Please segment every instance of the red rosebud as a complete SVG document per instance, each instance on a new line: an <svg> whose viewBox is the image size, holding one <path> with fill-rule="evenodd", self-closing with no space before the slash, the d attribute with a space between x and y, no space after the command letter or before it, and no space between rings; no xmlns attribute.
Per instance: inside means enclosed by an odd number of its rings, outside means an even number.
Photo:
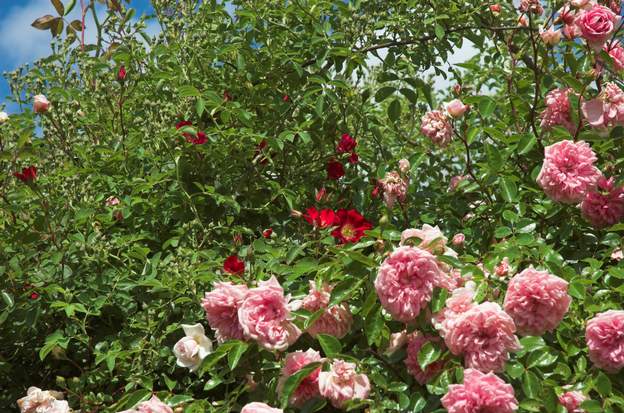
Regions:
<svg viewBox="0 0 624 413"><path fill-rule="evenodd" d="M262 232L263 237L268 239L269 238L270 238L273 232L272 228L268 228Z"/></svg>
<svg viewBox="0 0 624 413"><path fill-rule="evenodd" d="M282 102L287 102L289 101L289 97L288 95L284 95L282 99L284 101Z"/></svg>
<svg viewBox="0 0 624 413"><path fill-rule="evenodd" d="M28 166L30 167L23 168L21 173L19 172L14 172L13 175L21 181L26 183L31 182L35 180L37 176L37 168L34 166Z"/></svg>
<svg viewBox="0 0 624 413"><path fill-rule="evenodd" d="M352 152L348 160L350 164L356 164L359 162L359 158L356 152Z"/></svg>
<svg viewBox="0 0 624 413"><path fill-rule="evenodd" d="M223 99L225 102L232 101L233 99L232 95L226 90L225 90L223 94Z"/></svg>
<svg viewBox="0 0 624 413"><path fill-rule="evenodd" d="M341 137L341 139L338 144L336 149L338 153L345 153L353 151L357 145L357 143L354 138L353 138L348 134L344 133Z"/></svg>
<svg viewBox="0 0 624 413"><path fill-rule="evenodd" d="M327 163L327 168L328 178L333 180L337 180L344 176L345 175L345 171L343 166L342 163L334 159L332 159Z"/></svg>
<svg viewBox="0 0 624 413"><path fill-rule="evenodd" d="M122 65L119 69L117 77L118 81L122 82L125 80L127 73L125 68L126 67Z"/></svg>
<svg viewBox="0 0 624 413"><path fill-rule="evenodd" d="M492 13L496 15L501 12L501 8L500 4L492 4L494 5L490 5L489 8Z"/></svg>
<svg viewBox="0 0 624 413"><path fill-rule="evenodd" d="M240 234L234 234L233 237L233 242L235 246L239 246L242 245L243 239L242 235Z"/></svg>
<svg viewBox="0 0 624 413"><path fill-rule="evenodd" d="M380 186L378 185L376 185L373 189L371 193L371 198L375 199L379 197L380 193Z"/></svg>
<svg viewBox="0 0 624 413"><path fill-rule="evenodd" d="M33 291L30 295L30 299L34 300L38 299L40 295L38 293L34 292Z"/></svg>
<svg viewBox="0 0 624 413"><path fill-rule="evenodd" d="M241 260L236 255L232 255L227 257L223 264L223 269L226 273L239 275L243 273L245 269L245 262Z"/></svg>
<svg viewBox="0 0 624 413"><path fill-rule="evenodd" d="M352 243L357 243L365 235L364 231L371 229L373 227L371 223L366 220L360 213L353 209L349 210L341 209L337 211L334 224L339 226L330 233L337 240L339 244Z"/></svg>
<svg viewBox="0 0 624 413"><path fill-rule="evenodd" d="M319 202L326 196L326 189L323 187L316 191L315 196L316 201Z"/></svg>

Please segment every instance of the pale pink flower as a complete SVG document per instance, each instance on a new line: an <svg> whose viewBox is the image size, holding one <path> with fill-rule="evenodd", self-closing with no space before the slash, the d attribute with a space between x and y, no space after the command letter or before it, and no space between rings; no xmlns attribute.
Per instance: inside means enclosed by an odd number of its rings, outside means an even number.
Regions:
<svg viewBox="0 0 624 413"><path fill-rule="evenodd" d="M442 276L435 257L429 252L417 247L403 246L394 250L384 261L380 267L374 284L377 294L384 309L389 312L395 320L406 322L414 320L431 299L434 287L439 285L442 280Z"/></svg>
<svg viewBox="0 0 624 413"><path fill-rule="evenodd" d="M0 125L4 124L5 123L9 120L9 116L6 112L2 111L0 111Z"/></svg>
<svg viewBox="0 0 624 413"><path fill-rule="evenodd" d="M616 249L612 251L610 258L613 260L620 262L623 258L624 260L624 253L621 248L616 248Z"/></svg>
<svg viewBox="0 0 624 413"><path fill-rule="evenodd" d="M616 26L620 19L612 10L601 5L595 4L590 8L580 13L575 20L575 24L579 27L581 35L594 50L599 51L615 30Z"/></svg>
<svg viewBox="0 0 624 413"><path fill-rule="evenodd" d="M455 246L463 246L463 245L465 241L465 235L462 233L456 233L452 239L452 244Z"/></svg>
<svg viewBox="0 0 624 413"><path fill-rule="evenodd" d="M261 346L269 350L282 351L295 342L302 333L292 321L288 302L289 298L285 297L283 289L275 277L271 277L268 281L260 282L258 287L250 289L238 310L238 319L246 337L253 339Z"/></svg>
<svg viewBox="0 0 624 413"><path fill-rule="evenodd" d="M48 111L50 106L50 103L44 95L36 95L35 97L34 95L34 100L33 109L35 113L40 113L38 114L44 113Z"/></svg>
<svg viewBox="0 0 624 413"><path fill-rule="evenodd" d="M438 226L433 227L427 224L424 224L421 229L410 228L402 231L400 245L406 245L407 241L412 238L418 238L420 241L418 247L434 253L443 253L446 248L447 239L441 231Z"/></svg>
<svg viewBox="0 0 624 413"><path fill-rule="evenodd" d="M452 291L452 295L448 297L445 303L445 307L433 316L432 321L433 325L442 337L445 337L448 331L452 329L459 315L467 311L475 306L474 297L476 288L476 284L472 281L468 281L464 287L460 287Z"/></svg>
<svg viewBox="0 0 624 413"><path fill-rule="evenodd" d="M537 15L541 15L542 14L544 10L542 5L541 4L540 0L521 0L520 3L519 10L524 13L532 13Z"/></svg>
<svg viewBox="0 0 624 413"><path fill-rule="evenodd" d="M601 177L598 181L597 189L588 192L581 204L581 211L584 218L596 228L602 228L613 225L621 221L624 216L624 187L615 185L615 181L613 177L608 179Z"/></svg>
<svg viewBox="0 0 624 413"><path fill-rule="evenodd" d="M492 371L502 371L511 351L516 351L522 348L515 334L516 329L513 319L501 309L497 303L485 302L480 304L473 306L466 311L458 315L445 335L445 342L450 351L456 355L464 354L464 363L467 368L474 368L485 372Z"/></svg>
<svg viewBox="0 0 624 413"><path fill-rule="evenodd" d="M277 387L278 393L281 394L285 383L288 378L311 363L323 361L320 355L317 351L309 348L306 352L298 351L287 354L285 358L284 365L281 371L281 375ZM290 397L290 402L295 406L300 406L310 399L320 395L319 391L318 378L321 368L321 366L303 379Z"/></svg>
<svg viewBox="0 0 624 413"><path fill-rule="evenodd" d="M107 198L105 202L105 205L109 207L116 206L120 204L120 200L116 197L115 196L111 196Z"/></svg>
<svg viewBox="0 0 624 413"><path fill-rule="evenodd" d="M453 128L449 120L443 112L439 110L435 110L428 112L421 118L421 133L431 139L433 143L441 147L447 146L451 140L453 132Z"/></svg>
<svg viewBox="0 0 624 413"><path fill-rule="evenodd" d="M387 173L385 177L379 181L383 189L383 193L384 201L388 208L392 208L397 200L402 204L405 200L407 195L408 183L406 179L402 177L399 173L393 171L388 173Z"/></svg>
<svg viewBox="0 0 624 413"><path fill-rule="evenodd" d="M459 118L463 116L465 112L469 109L469 106L464 104L461 100L457 99L453 99L453 100L446 104L446 110L448 114L454 118Z"/></svg>
<svg viewBox="0 0 624 413"><path fill-rule="evenodd" d="M611 82L606 84L598 97L582 103L582 111L589 124L594 127L608 127L620 124L624 124L624 93L615 83Z"/></svg>
<svg viewBox="0 0 624 413"><path fill-rule="evenodd" d="M200 324L189 325L181 324L186 336L179 340L173 347L173 352L177 359L177 365L182 367L189 368L191 372L196 371L205 357L212 352L212 343L205 335L204 327Z"/></svg>
<svg viewBox="0 0 624 413"><path fill-rule="evenodd" d="M168 405L164 403L154 394L151 399L147 401L142 402L137 406L136 410L141 413L173 413L173 410Z"/></svg>
<svg viewBox="0 0 624 413"><path fill-rule="evenodd" d="M569 4L564 4L558 11L558 15L555 21L555 23L561 23L565 25L570 25L574 24L575 17L575 13L571 8Z"/></svg>
<svg viewBox="0 0 624 413"><path fill-rule="evenodd" d="M219 342L223 342L230 339L236 339L240 340L244 339L243 331L240 325L238 315L238 310L248 292L247 285L236 285L229 282L217 282L211 292L205 293L205 297L202 301L202 305L206 313L206 317L210 326L216 333L216 337Z"/></svg>
<svg viewBox="0 0 624 413"><path fill-rule="evenodd" d="M26 396L18 400L17 403L21 413L69 413L70 409L67 401L61 400L62 396L62 393L51 391L43 391L36 387L29 387Z"/></svg>
<svg viewBox="0 0 624 413"><path fill-rule="evenodd" d="M558 400L561 405L564 406L568 413L584 413L584 410L579 406L585 401L589 399L580 391L567 391L567 392L559 396Z"/></svg>
<svg viewBox="0 0 624 413"><path fill-rule="evenodd" d="M517 25L521 27L527 27L529 26L529 22L525 15L523 14L518 17Z"/></svg>
<svg viewBox="0 0 624 413"><path fill-rule="evenodd" d="M586 192L593 189L601 175L600 171L593 165L597 158L589 145L583 141L574 142L569 140L563 140L545 148L545 158L540 172L537 181L548 197L556 201L566 203L577 203L582 200Z"/></svg>
<svg viewBox="0 0 624 413"><path fill-rule="evenodd" d="M386 354L391 354L397 351L405 345L409 339L409 335L406 330L399 331L401 332L391 334L388 346L386 350Z"/></svg>
<svg viewBox="0 0 624 413"><path fill-rule="evenodd" d="M581 35L581 32L579 28L576 24L565 24L563 27L562 32L565 37L569 40L573 40Z"/></svg>
<svg viewBox="0 0 624 413"><path fill-rule="evenodd" d="M410 164L409 160L405 159L401 159L398 163L401 173L406 174L409 172L410 168Z"/></svg>
<svg viewBox="0 0 624 413"><path fill-rule="evenodd" d="M477 370L467 368L464 372L464 384L453 384L449 385L447 393L441 400L443 407L450 413L513 413L519 408L512 385L506 383L500 378L493 373L484 374Z"/></svg>
<svg viewBox="0 0 624 413"><path fill-rule="evenodd" d="M615 373L624 367L624 310L610 310L598 314L592 319L587 322L585 335L587 344L589 349L589 357L596 367L600 368L610 373Z"/></svg>
<svg viewBox="0 0 624 413"><path fill-rule="evenodd" d="M612 44L606 43L604 49L609 55L613 60L614 68L619 71L624 70L624 49L619 42L613 42Z"/></svg>
<svg viewBox="0 0 624 413"><path fill-rule="evenodd" d="M510 271L509 259L508 257L504 257L501 261L496 267L495 270L495 274L500 277L504 277L508 275Z"/></svg>
<svg viewBox="0 0 624 413"><path fill-rule="evenodd" d="M368 377L364 374L358 374L355 369L357 365L337 359L333 361L329 371L322 371L318 377L320 394L331 402L334 407L341 408L346 401L357 399L363 400L367 398L371 388Z"/></svg>
<svg viewBox="0 0 624 413"><path fill-rule="evenodd" d="M551 26L549 29L540 31L540 35L544 43L549 46L553 46L559 43L561 40L562 33L561 30L554 30Z"/></svg>
<svg viewBox="0 0 624 413"><path fill-rule="evenodd" d="M404 362L408 371L415 379L419 384L423 385L425 384L441 372L447 360L440 359L426 366L425 370L423 371L418 361L418 354L424 344L430 342L435 346L445 350L444 344L439 337L428 335L416 331L409 336L409 339L406 354Z"/></svg>
<svg viewBox="0 0 624 413"><path fill-rule="evenodd" d="M451 178L449 184L449 191L454 191L462 181L468 179L468 176L461 175L457 175L452 177Z"/></svg>
<svg viewBox="0 0 624 413"><path fill-rule="evenodd" d="M253 402L247 404L242 408L240 413L283 413L283 409L273 408L264 403Z"/></svg>
<svg viewBox="0 0 624 413"><path fill-rule="evenodd" d="M567 294L568 282L545 271L539 271L533 268L529 267L513 277L509 283L504 302L504 309L513 319L520 335L528 335L539 336L556 328L567 313L572 298Z"/></svg>
<svg viewBox="0 0 624 413"><path fill-rule="evenodd" d="M346 303L328 307L329 305L332 287L326 284L322 285L320 290L316 289L315 283L312 279L309 283L310 287L308 296L303 299L302 308L313 313L323 308L324 313L311 324L306 331L309 334L314 338L318 334L326 334L341 338L345 336L350 330L353 320L351 313Z"/></svg>
<svg viewBox="0 0 624 413"><path fill-rule="evenodd" d="M564 89L554 89L547 93L545 99L546 107L541 114L541 127L548 131L555 126L562 126L568 130L572 135L576 130L578 125L573 123L570 113L571 108L570 107L569 97L574 91L570 88L566 88Z"/></svg>

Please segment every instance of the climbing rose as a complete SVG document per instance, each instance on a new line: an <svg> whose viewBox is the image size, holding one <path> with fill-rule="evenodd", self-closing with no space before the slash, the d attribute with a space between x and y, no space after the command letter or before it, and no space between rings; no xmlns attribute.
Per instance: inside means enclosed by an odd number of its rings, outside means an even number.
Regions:
<svg viewBox="0 0 624 413"><path fill-rule="evenodd" d="M464 372L464 384L450 384L447 392L441 400L443 407L450 413L511 413L516 411L518 407L518 402L515 397L513 387L502 380L493 373L489 373L485 374L475 369L466 369Z"/></svg>
<svg viewBox="0 0 624 413"><path fill-rule="evenodd" d="M503 277L508 275L510 270L509 262L509 258L508 257L504 257L501 261L496 267L495 270L495 274L500 277Z"/></svg>
<svg viewBox="0 0 624 413"><path fill-rule="evenodd" d="M541 127L548 131L555 126L561 126L567 129L572 134L576 131L577 125L573 123L570 113L571 108L570 107L569 97L573 92L571 88L566 88L564 89L554 89L547 93L545 99L546 107L541 114Z"/></svg>
<svg viewBox="0 0 624 413"><path fill-rule="evenodd" d="M568 283L562 279L545 271L539 271L531 267L515 275L509 283L504 302L504 309L513 319L520 335L540 336L547 332L555 329L567 313L571 300L567 292Z"/></svg>
<svg viewBox="0 0 624 413"><path fill-rule="evenodd" d="M291 314L288 305L289 297L285 297L283 289L275 277L271 277L268 281L260 282L259 286L250 290L238 310L238 319L246 337L256 340L259 345L269 350L284 350L298 339L301 333L298 327L291 322Z"/></svg>
<svg viewBox="0 0 624 413"><path fill-rule="evenodd" d="M582 111L585 117L588 121L590 125L597 128L614 126L624 123L624 93L615 83L611 82L606 84L598 97L582 103Z"/></svg>
<svg viewBox="0 0 624 413"><path fill-rule="evenodd" d="M465 235L462 233L456 233L452 239L452 244L455 246L461 246L464 244L465 240Z"/></svg>
<svg viewBox="0 0 624 413"><path fill-rule="evenodd" d="M264 403L253 402L247 404L241 409L240 413L283 413L283 409L273 408Z"/></svg>
<svg viewBox="0 0 624 413"><path fill-rule="evenodd" d="M273 232L272 228L267 228L269 229L265 229L262 233L262 236L267 239L270 238L273 233Z"/></svg>
<svg viewBox="0 0 624 413"><path fill-rule="evenodd" d="M609 55L613 59L613 63L616 70L620 71L624 70L624 49L619 42L615 42L612 44L605 44L604 49Z"/></svg>
<svg viewBox="0 0 624 413"><path fill-rule="evenodd" d="M603 228L620 222L624 216L624 187L615 185L614 177L608 179L601 177L598 181L597 189L588 192L581 204L581 211L584 218L596 228Z"/></svg>
<svg viewBox="0 0 624 413"><path fill-rule="evenodd" d="M245 262L241 260L236 255L232 255L227 257L223 265L223 270L230 274L236 274L238 275L243 273L245 269Z"/></svg>
<svg viewBox="0 0 624 413"><path fill-rule="evenodd" d="M545 158L540 172L537 181L548 197L556 201L566 203L576 203L582 200L586 192L594 188L601 174L594 164L597 158L589 145L583 141L574 142L569 140L563 140L545 148Z"/></svg>
<svg viewBox="0 0 624 413"><path fill-rule="evenodd" d="M592 1L594 0L571 0L571 2L570 2L573 7L580 9L584 9L589 8L592 6Z"/></svg>
<svg viewBox="0 0 624 413"><path fill-rule="evenodd" d="M21 413L69 413L68 401L60 400L56 398L62 398L62 394L54 391L43 391L36 387L29 387L26 396L16 401Z"/></svg>
<svg viewBox="0 0 624 413"><path fill-rule="evenodd" d="M398 163L400 172L404 174L406 174L409 172L410 168L410 164L409 160L405 159L401 159Z"/></svg>
<svg viewBox="0 0 624 413"><path fill-rule="evenodd" d="M597 51L601 49L604 44L615 30L616 26L620 19L620 17L607 7L596 4L591 8L580 13L575 19L575 23L580 30L580 34L587 42L590 47Z"/></svg>
<svg viewBox="0 0 624 413"><path fill-rule="evenodd" d="M589 399L580 391L567 391L567 392L559 396L558 400L561 405L564 406L568 413L584 413L584 410L580 406L584 401Z"/></svg>
<svg viewBox="0 0 624 413"><path fill-rule="evenodd" d="M386 174L385 178L380 180L383 190L384 201L388 208L392 208L397 200L402 204L405 200L407 195L408 185L407 180L402 177L397 172L393 171Z"/></svg>
<svg viewBox="0 0 624 413"><path fill-rule="evenodd" d="M182 367L189 368L191 372L196 371L199 367L202 361L208 354L212 352L212 343L205 335L204 327L200 324L189 325L181 324L186 335L176 343L173 348L173 352L176 357L178 366Z"/></svg>
<svg viewBox="0 0 624 413"><path fill-rule="evenodd" d="M119 69L118 71L117 78L118 81L123 82L125 79L127 75L127 73L125 68L126 67L122 65Z"/></svg>
<svg viewBox="0 0 624 413"><path fill-rule="evenodd" d="M556 19L555 18L555 23L562 23L565 25L570 25L574 23L575 17L574 13L571 9L569 4L564 4L558 11L558 15Z"/></svg>
<svg viewBox="0 0 624 413"><path fill-rule="evenodd" d="M385 351L386 354L392 354L397 351L405 345L409 341L410 336L405 329L401 331L396 333L392 333L389 340L388 346Z"/></svg>
<svg viewBox="0 0 624 413"><path fill-rule="evenodd" d="M37 176L37 168L34 166L28 166L30 167L23 168L21 173L19 172L14 172L13 175L21 181L26 183L31 182L35 180Z"/></svg>
<svg viewBox="0 0 624 413"><path fill-rule="evenodd" d="M434 286L439 286L443 278L435 257L427 251L417 247L403 246L394 250L383 262L380 267L374 284L377 294L384 309L389 312L394 319L403 322L408 322L414 320L431 299Z"/></svg>
<svg viewBox="0 0 624 413"><path fill-rule="evenodd" d="M620 261L623 259L624 259L624 253L621 248L617 248L613 250L610 256L611 259L619 262Z"/></svg>
<svg viewBox="0 0 624 413"><path fill-rule="evenodd" d="M445 360L438 360L426 366L425 370L423 371L418 361L418 354L422 347L428 342L432 343L433 346L445 350L444 344L440 338L436 336L426 335L420 332L416 331L409 336L406 354L404 362L408 371L415 379L419 384L423 385L425 384L434 377L444 368Z"/></svg>
<svg viewBox="0 0 624 413"><path fill-rule="evenodd" d="M151 399L143 402L138 405L135 412L142 413L173 413L173 410L168 405L164 403L154 394Z"/></svg>
<svg viewBox="0 0 624 413"><path fill-rule="evenodd" d="M327 284L323 284L320 290L317 289L314 280L309 280L309 294L303 299L302 308L313 313L322 309L324 310L322 315L315 320L305 331L315 338L317 334L326 334L341 338L345 336L350 330L353 321L352 316L346 303L329 307L332 288Z"/></svg>
<svg viewBox="0 0 624 413"><path fill-rule="evenodd" d="M341 408L346 401L357 399L365 399L367 398L371 388L368 378L365 374L357 374L355 369L356 365L342 360L337 359L333 361L329 371L322 371L318 377L320 394L331 402L334 407Z"/></svg>
<svg viewBox="0 0 624 413"><path fill-rule="evenodd" d="M453 326L459 315L467 311L476 305L474 298L476 288L476 284L472 281L468 281L464 287L457 288L452 291L452 295L445 301L445 307L433 316L432 323L434 327L443 338Z"/></svg>
<svg viewBox="0 0 624 413"><path fill-rule="evenodd" d="M315 362L319 362L322 360L320 354L311 348L306 351L298 351L287 354L286 356L277 387L278 393L281 395L283 391L283 386L288 378L309 364ZM312 398L320 395L319 391L318 378L322 368L318 367L301 381L290 397L290 402L295 406L299 407Z"/></svg>
<svg viewBox="0 0 624 413"><path fill-rule="evenodd" d="M544 10L541 4L540 0L521 0L520 3L519 10L524 13L532 13L537 15L541 15L542 14Z"/></svg>
<svg viewBox="0 0 624 413"><path fill-rule="evenodd" d="M433 227L424 223L421 229L416 229L412 228L404 230L401 234L401 239L400 244L405 245L410 238L417 238L421 240L418 247L426 250L432 253L443 253L446 247L447 239L441 231L438 226Z"/></svg>
<svg viewBox="0 0 624 413"><path fill-rule="evenodd" d="M544 43L549 46L553 46L559 43L561 39L562 34L561 30L554 30L551 26L549 29L540 31L540 35Z"/></svg>
<svg viewBox="0 0 624 413"><path fill-rule="evenodd" d="M327 228L333 226L336 222L337 218L335 212L330 209L325 209L318 211L315 207L311 207L306 210L306 214L303 215L303 217L307 222L315 227L322 228Z"/></svg>
<svg viewBox="0 0 624 413"><path fill-rule="evenodd" d="M344 166L341 162L334 159L331 159L327 164L327 168L328 178L333 180L337 180L344 176L345 174Z"/></svg>
<svg viewBox="0 0 624 413"><path fill-rule="evenodd" d="M216 331L216 337L219 342L223 342L230 339L237 339L241 340L244 338L243 331L240 325L238 317L238 310L248 292L247 285L236 285L229 282L216 282L211 292L207 292L202 300L202 306L206 313L206 317L211 328Z"/></svg>
<svg viewBox="0 0 624 413"><path fill-rule="evenodd" d="M36 95L35 97L34 95L34 100L33 109L35 113L44 113L48 111L50 106L50 103L44 95Z"/></svg>
<svg viewBox="0 0 624 413"><path fill-rule="evenodd" d="M117 197L113 196L109 196L105 201L105 205L109 207L112 207L120 204L120 200Z"/></svg>
<svg viewBox="0 0 624 413"><path fill-rule="evenodd" d="M473 306L466 311L458 315L452 323L444 338L447 346L454 355L464 355L464 363L467 368L474 368L484 372L493 371L502 371L511 351L516 351L522 348L515 334L516 329L513 319L501 309L497 303L485 302L480 304Z"/></svg>
<svg viewBox="0 0 624 413"><path fill-rule="evenodd" d="M350 210L340 209L336 212L336 218L334 223L337 227L330 233L340 244L353 243L357 243L365 234L364 232L372 228L372 224L365 219L360 213L353 209Z"/></svg>
<svg viewBox="0 0 624 413"><path fill-rule="evenodd" d="M446 110L448 114L454 118L459 118L464 115L464 114L469 108L469 106L464 104L461 100L457 99L453 99L453 100L446 104Z"/></svg>
<svg viewBox="0 0 624 413"><path fill-rule="evenodd" d="M421 133L431 139L433 143L441 147L448 145L451 141L453 130L452 126L445 114L439 110L434 110L427 113L421 118Z"/></svg>
<svg viewBox="0 0 624 413"><path fill-rule="evenodd" d="M351 152L356 148L357 144L356 140L350 136L350 135L346 133L342 135L340 140L337 146L336 151L339 153L344 153Z"/></svg>
<svg viewBox="0 0 624 413"><path fill-rule="evenodd" d="M348 159L349 163L353 164L357 164L359 161L359 157L356 152L352 152Z"/></svg>
<svg viewBox="0 0 624 413"><path fill-rule="evenodd" d="M624 310L610 310L598 314L592 319L587 322L585 336L589 351L590 360L598 367L610 373L615 373L624 367Z"/></svg>

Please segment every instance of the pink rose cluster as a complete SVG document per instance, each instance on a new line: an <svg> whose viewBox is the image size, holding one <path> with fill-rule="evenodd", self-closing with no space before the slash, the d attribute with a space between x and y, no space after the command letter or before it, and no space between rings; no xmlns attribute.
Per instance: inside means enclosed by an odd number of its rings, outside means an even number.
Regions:
<svg viewBox="0 0 624 413"><path fill-rule="evenodd" d="M538 336L555 329L567 313L571 300L567 292L568 283L562 279L545 271L539 271L530 267L513 277L509 283L504 302L504 309L513 319L520 335Z"/></svg>
<svg viewBox="0 0 624 413"><path fill-rule="evenodd" d="M504 413L513 413L519 408L512 385L508 384L491 372L486 374L474 369L466 369L464 372L464 384L450 384L447 392L441 400L443 407L450 413L477 413L481 412Z"/></svg>
<svg viewBox="0 0 624 413"><path fill-rule="evenodd" d="M587 193L580 206L583 217L595 228L604 228L615 224L621 221L624 216L624 187L616 185L614 178L609 178L601 177L598 181L596 189Z"/></svg>
<svg viewBox="0 0 624 413"><path fill-rule="evenodd" d="M601 49L606 41L610 38L620 20L620 16L616 14L609 8L595 3L594 5L580 12L575 19L575 23L578 28L580 36L584 38L590 47L597 51Z"/></svg>
<svg viewBox="0 0 624 413"><path fill-rule="evenodd" d="M217 283L214 290L206 294L202 302L209 324L216 332L216 336L220 342L230 339L253 339L261 346L269 350L283 351L297 340L301 333L299 329L292 321L289 305L289 297L284 296L284 292L278 281L273 277L267 281L260 282L258 287L250 289L244 286L227 283Z"/></svg>
<svg viewBox="0 0 624 413"><path fill-rule="evenodd" d="M283 413L283 409L273 408L268 405L264 403L256 402L246 404L241 410L240 413Z"/></svg>
<svg viewBox="0 0 624 413"><path fill-rule="evenodd" d="M594 318L587 322L585 336L589 351L589 357L595 366L604 370L610 373L615 373L624 368L624 310L611 310L597 314Z"/></svg>
<svg viewBox="0 0 624 413"><path fill-rule="evenodd" d="M342 338L350 331L353 320L352 316L347 304L345 303L339 305L329 306L330 299L332 288L326 283L322 285L320 290L317 289L314 281L310 281L310 285L309 294L303 299L302 308L313 313L320 310L324 310L322 315L317 318L305 331L313 337L319 334L326 334L334 336L338 338Z"/></svg>

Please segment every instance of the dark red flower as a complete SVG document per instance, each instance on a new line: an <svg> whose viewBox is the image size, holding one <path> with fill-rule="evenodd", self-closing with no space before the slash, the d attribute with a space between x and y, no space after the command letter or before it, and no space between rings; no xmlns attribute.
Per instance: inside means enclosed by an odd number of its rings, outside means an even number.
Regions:
<svg viewBox="0 0 624 413"><path fill-rule="evenodd" d="M357 143L355 139L350 136L350 135L345 133L341 136L341 140L339 142L337 146L337 152L340 153L347 153L353 151L357 145Z"/></svg>
<svg viewBox="0 0 624 413"><path fill-rule="evenodd" d="M237 255L232 255L227 257L223 265L223 270L228 273L233 274L242 274L245 269L245 265L244 261L240 260Z"/></svg>
<svg viewBox="0 0 624 413"><path fill-rule="evenodd" d="M233 99L233 97L226 89L223 94L223 99L225 102L232 101Z"/></svg>
<svg viewBox="0 0 624 413"><path fill-rule="evenodd" d="M268 239L269 238L270 238L273 232L272 228L268 228L262 232L263 237Z"/></svg>
<svg viewBox="0 0 624 413"><path fill-rule="evenodd" d="M306 214L303 215L304 219L310 224L316 226L314 227L327 228L333 226L335 223L336 217L334 211L330 209L325 209L318 211L315 207L311 207L306 210Z"/></svg>
<svg viewBox="0 0 624 413"><path fill-rule="evenodd" d="M266 139L262 139L262 141L256 145L254 156L254 160L259 163L259 164L264 165L268 163L268 158L265 154L265 149L266 149L268 145L268 141Z"/></svg>
<svg viewBox="0 0 624 413"><path fill-rule="evenodd" d="M21 173L19 172L14 172L13 175L21 181L26 183L31 182L35 180L37 176L37 168L34 166L28 166L30 167L23 168Z"/></svg>
<svg viewBox="0 0 624 413"><path fill-rule="evenodd" d="M288 95L284 95L282 99L284 102L288 102L289 101L289 97Z"/></svg>
<svg viewBox="0 0 624 413"><path fill-rule="evenodd" d="M344 176L345 175L345 171L343 166L342 163L334 159L332 159L327 163L327 168L328 178L333 180L337 180Z"/></svg>
<svg viewBox="0 0 624 413"><path fill-rule="evenodd" d="M118 81L122 82L125 80L127 73L125 68L126 67L122 65L119 69L117 77Z"/></svg>
<svg viewBox="0 0 624 413"><path fill-rule="evenodd" d="M33 300L38 299L40 295L36 292L32 292L30 295L30 298Z"/></svg>
<svg viewBox="0 0 624 413"><path fill-rule="evenodd" d="M348 160L351 164L357 164L359 162L359 158L356 152L352 152Z"/></svg>
<svg viewBox="0 0 624 413"><path fill-rule="evenodd" d="M207 142L207 138L206 134L202 131L199 131L196 136L187 136L187 142L195 144L204 144Z"/></svg>
<svg viewBox="0 0 624 413"><path fill-rule="evenodd" d="M365 219L360 213L353 209L349 210L341 209L336 212L336 219L335 223L338 227L331 232L331 234L340 244L351 243L356 243L365 235L364 232L372 228L372 224Z"/></svg>

